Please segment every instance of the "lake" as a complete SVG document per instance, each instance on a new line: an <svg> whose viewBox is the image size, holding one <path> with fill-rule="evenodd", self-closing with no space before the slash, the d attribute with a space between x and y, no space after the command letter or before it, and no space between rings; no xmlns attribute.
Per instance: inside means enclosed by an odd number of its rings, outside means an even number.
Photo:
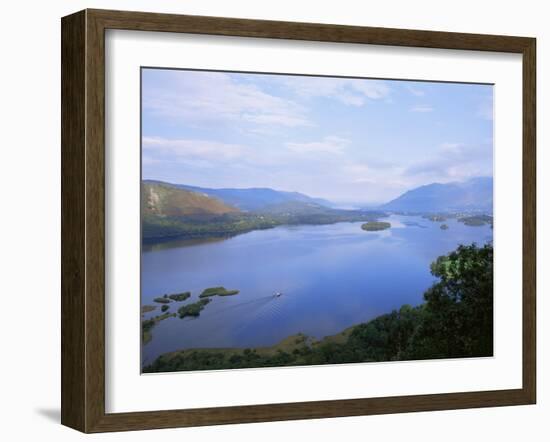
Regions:
<svg viewBox="0 0 550 442"><path fill-rule="evenodd" d="M142 305L158 305L157 309L142 316L148 318L160 314L160 306L152 300L165 294L191 291L192 295L186 302L171 302L169 311L174 312L181 306L198 300L198 296L205 288L218 286L241 291L236 296L214 297L197 318L169 318L158 323L152 330L152 341L142 346L142 365L150 363L162 353L188 348L253 347L273 345L290 335L301 333L317 338L338 333L349 326L366 321L406 304L417 305L423 301L423 293L435 280L429 269L430 263L438 257L455 249L458 244L484 243L493 238L490 226L467 226L452 219L447 220L448 230L440 230L440 224L417 216L393 215L382 220L392 223L392 229L368 233L361 229L361 222L314 226L283 226L267 230L254 231L226 239L192 240L178 240L143 246L141 275Z"/></svg>

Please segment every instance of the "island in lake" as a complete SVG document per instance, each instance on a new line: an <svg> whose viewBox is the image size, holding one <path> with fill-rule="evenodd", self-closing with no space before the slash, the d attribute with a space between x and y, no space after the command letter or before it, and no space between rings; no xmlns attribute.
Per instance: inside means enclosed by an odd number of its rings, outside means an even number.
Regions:
<svg viewBox="0 0 550 442"><path fill-rule="evenodd" d="M168 318L177 316L175 313L166 313L170 308L169 303L173 302L181 303L191 297L191 291L184 291L186 292L177 293L154 298L153 301L161 304L161 311L163 314L142 320L142 342L147 343L151 341L152 337L152 329L161 321ZM177 314L180 319L191 317L195 318L199 316L201 312L211 301L210 297L217 296L232 296L238 294L240 290L228 290L224 287L212 287L204 289L199 296L200 299L196 302L185 304L177 309ZM142 316L155 310L157 306L143 305L141 309Z"/></svg>
<svg viewBox="0 0 550 442"><path fill-rule="evenodd" d="M221 286L219 287L214 287L205 289L199 296L199 298L202 298L216 296L230 296L235 295L239 293L239 290L227 290L225 287Z"/></svg>
<svg viewBox="0 0 550 442"><path fill-rule="evenodd" d="M391 228L391 223L387 222L375 221L370 221L361 225L361 228L366 231L378 231L385 230Z"/></svg>
<svg viewBox="0 0 550 442"><path fill-rule="evenodd" d="M183 306L178 309L178 313L180 320L188 316L195 317L199 317L200 313L211 301L211 299L203 299L196 302Z"/></svg>

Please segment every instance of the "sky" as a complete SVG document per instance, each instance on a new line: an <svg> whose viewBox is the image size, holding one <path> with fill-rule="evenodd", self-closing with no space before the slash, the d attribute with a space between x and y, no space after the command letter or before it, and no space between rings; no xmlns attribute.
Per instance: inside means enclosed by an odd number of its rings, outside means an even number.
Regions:
<svg viewBox="0 0 550 442"><path fill-rule="evenodd" d="M213 188L267 187L279 190L294 191L344 204L376 204L386 202L415 187L436 182L442 183L467 180L472 177L493 175L493 89L492 85L345 78L159 69L145 67L142 71L142 178Z"/></svg>

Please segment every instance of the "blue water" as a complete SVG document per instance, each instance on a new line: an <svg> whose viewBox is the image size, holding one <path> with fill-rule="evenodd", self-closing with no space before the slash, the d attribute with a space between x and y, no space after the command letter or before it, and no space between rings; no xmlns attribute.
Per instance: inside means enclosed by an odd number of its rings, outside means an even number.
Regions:
<svg viewBox="0 0 550 442"><path fill-rule="evenodd" d="M430 263L439 256L455 249L458 244L484 243L492 239L492 231L489 226L471 227L451 219L447 220L448 230L440 230L440 224L420 217L392 215L387 221L392 223L392 229L378 232L364 232L360 223L341 223L319 226L284 226L267 230L255 231L222 240L182 240L145 246L142 255L142 304L156 305L152 299L167 293L191 291L193 296L183 303L170 303L170 311L175 312L179 306L196 301L203 289L215 286L241 290L237 296L214 297L198 318L170 318L160 322L152 331L153 339L142 348L142 363L147 364L163 353L185 348L248 347L273 345L288 336L300 332L318 338L337 333L350 326L370 319L406 304L417 305L423 301L423 293L435 280L429 270ZM146 318L160 314L160 305L155 311L145 314ZM275 292L283 292L282 296L274 297Z"/></svg>

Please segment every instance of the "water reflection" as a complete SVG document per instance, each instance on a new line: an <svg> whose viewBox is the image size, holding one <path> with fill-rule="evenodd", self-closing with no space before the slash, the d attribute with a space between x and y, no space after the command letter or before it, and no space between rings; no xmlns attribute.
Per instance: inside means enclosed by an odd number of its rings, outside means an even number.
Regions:
<svg viewBox="0 0 550 442"><path fill-rule="evenodd" d="M188 247L213 243L221 242L229 238L225 235L224 237L206 238L192 238L170 239L161 240L153 241L144 241L142 245L142 253L153 252L176 248Z"/></svg>

